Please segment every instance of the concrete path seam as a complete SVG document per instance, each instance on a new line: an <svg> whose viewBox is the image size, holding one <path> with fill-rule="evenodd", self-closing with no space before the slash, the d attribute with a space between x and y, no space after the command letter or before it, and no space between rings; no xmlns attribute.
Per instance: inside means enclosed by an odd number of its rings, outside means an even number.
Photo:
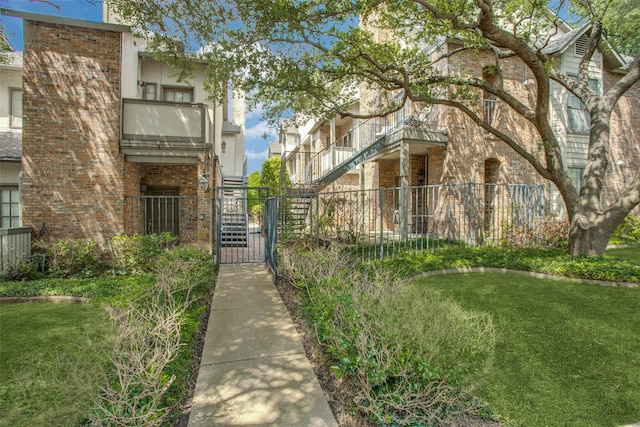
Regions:
<svg viewBox="0 0 640 427"><path fill-rule="evenodd" d="M223 365L240 362L250 361L255 360L272 359L276 358L289 356L294 355L303 355L307 356L305 352L292 352L288 353L284 353L264 356L260 357L256 357L237 359L221 362L217 362L202 364L199 366L218 366Z"/></svg>

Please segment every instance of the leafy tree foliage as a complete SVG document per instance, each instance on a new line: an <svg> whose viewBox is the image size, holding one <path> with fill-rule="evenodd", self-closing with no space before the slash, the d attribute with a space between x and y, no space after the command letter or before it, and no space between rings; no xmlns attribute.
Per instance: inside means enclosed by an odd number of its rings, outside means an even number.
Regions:
<svg viewBox="0 0 640 427"><path fill-rule="evenodd" d="M262 212L261 205L263 202L260 198L259 190L255 189L247 190L248 208L249 212L256 214ZM261 180L260 171L253 171L248 177L248 187L261 187Z"/></svg>
<svg viewBox="0 0 640 427"><path fill-rule="evenodd" d="M640 201L640 172L614 200L602 203L610 157L611 115L620 98L637 84L640 77L640 57L637 0L559 0L552 2L533 0L218 0L189 1L112 0L115 9L131 23L153 34L152 48L165 60L188 72L195 58L206 59L209 73L208 88L214 98L221 99L228 80L249 94L249 103L260 101L267 109L269 118L275 121L294 111L304 116L327 117L338 114L357 116L347 111L359 87L404 93L402 101L376 105L368 114L383 116L402 107L407 100L419 101L455 108L469 117L480 127L503 141L529 163L544 178L554 183L564 201L571 222L569 254L601 255L611 234L627 215ZM558 83L578 98L586 107L590 116L588 161L580 189L574 188L567 173L559 142L550 120L550 89L552 82ZM577 18L579 25L588 25L589 44L580 64L577 78L562 73L552 55L546 51L559 21L553 16L566 15ZM518 135L504 133L485 120L473 105L480 90L490 93L529 123L538 135L543 156L520 143ZM619 81L602 94L589 86L589 61L598 48L615 55L615 48L633 56ZM471 50L493 54L496 79L490 81L477 77L442 72L441 64L456 55ZM504 85L501 67L504 59L514 57L525 64L536 83L531 102L523 102ZM460 49L437 59L425 54L424 49L446 39L458 39L462 44Z"/></svg>
<svg viewBox="0 0 640 427"><path fill-rule="evenodd" d="M262 165L262 170L260 176L260 180L261 186L269 188L269 192L270 196L282 193L283 187L291 185L287 174L283 180L281 174L286 172L281 169L282 162L281 158L275 156L266 160Z"/></svg>

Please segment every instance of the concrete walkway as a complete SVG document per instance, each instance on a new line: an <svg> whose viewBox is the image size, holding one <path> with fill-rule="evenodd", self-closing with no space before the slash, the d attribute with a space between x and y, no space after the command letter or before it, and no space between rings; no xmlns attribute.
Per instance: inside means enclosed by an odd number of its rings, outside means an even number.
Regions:
<svg viewBox="0 0 640 427"><path fill-rule="evenodd" d="M291 319L265 265L221 265L219 272L205 339L205 342L188 427L210 426L338 426L309 361Z"/></svg>

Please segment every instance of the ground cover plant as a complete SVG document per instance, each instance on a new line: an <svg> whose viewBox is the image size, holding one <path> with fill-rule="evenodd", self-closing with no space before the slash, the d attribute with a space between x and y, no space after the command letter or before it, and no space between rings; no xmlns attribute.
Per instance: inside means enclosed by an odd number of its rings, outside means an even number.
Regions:
<svg viewBox="0 0 640 427"><path fill-rule="evenodd" d="M613 256L595 257L576 257L568 256L562 249L544 248L525 248L515 249L504 247L493 247L471 248L451 245L439 249L406 256L399 254L395 258L382 260L376 263L395 273L400 277L412 276L427 271L455 268L478 267L503 268L557 275L573 278L588 279L617 282L640 282L640 263L631 261L635 259L640 259L640 247L627 249L631 260L622 259Z"/></svg>
<svg viewBox="0 0 640 427"><path fill-rule="evenodd" d="M280 263L287 281L300 290L298 298L310 327L317 335L325 354L323 363L341 377L340 387L347 389L342 402L377 425L435 425L455 419L458 425L492 425L490 420L476 418L460 420L461 412L498 416L509 425L580 425L602 425L597 419L606 402L589 412L597 421L578 418L577 424L570 424L572 415L565 411L549 424L537 419L533 422L516 412L510 413L486 395L493 372L503 370L503 359L497 361L497 352L504 352L505 343L496 337L495 359L482 349L489 349L486 332L492 324L496 336L514 321L486 308L462 304L455 297L424 286L407 285L406 280L433 270L466 267L491 267L542 272L559 276L636 283L640 274L640 247L627 248L629 257L625 260L615 256L617 249L600 258L575 258L555 249L527 249L442 247L437 250L374 262L349 261L349 251L310 250L303 244L299 249L289 244L279 249ZM598 336L592 338L599 342L610 332L606 315L590 323L580 319L580 313L589 312L587 301L591 290L610 294L636 292L638 288L594 285L564 280L526 278L550 282L561 286L567 283L586 293L574 295L580 311L573 313L570 307L562 312L584 328L593 328ZM625 359L624 352L633 347L626 346L629 337L637 339L637 320L620 329L620 335L609 338L615 341L622 335L626 338L600 356L592 354L592 361L605 365L610 357L616 359L612 367L602 370L602 376L618 377L638 361L632 357ZM448 378L442 382L432 381L419 398L393 388L408 380L418 388L427 384L425 378ZM439 333L448 338L455 336L452 331L467 337L485 337L483 341L467 341L468 346L455 346L437 339ZM547 357L554 358L552 351L558 346L558 336L535 336L535 345L550 352ZM567 372L584 362L584 369L594 371L582 355L572 359L559 355L557 364L565 363ZM620 415L629 401L638 402L633 392L628 389L619 396L618 405L612 417ZM512 384L494 386L503 401L518 400L512 397ZM511 276L500 273L488 282L525 282L521 274ZM540 362L522 352L523 363L531 362L525 371L535 373ZM534 308L526 306L528 298L524 293L518 300L524 307L509 314L516 316ZM556 405L552 399L567 397L560 395L537 402L539 412L546 405ZM598 390L596 394L604 400L609 399L615 391ZM419 279L439 281L460 276L456 274ZM565 383L549 385L549 391L565 390ZM564 297L564 306L575 298L569 291ZM553 307L556 296L550 291L546 296ZM476 328L463 331L468 322L475 322ZM460 326L462 330L446 329L446 324ZM368 285L356 284L361 277L367 278ZM601 306L612 310L613 299ZM513 388L517 382L517 370L513 370ZM520 355L520 347L514 346L510 350ZM465 349L468 353L451 351L456 347ZM490 277L483 273L473 273L474 277ZM391 358L401 362L395 365L386 361ZM582 331L572 331L576 337L583 336ZM389 346L388 337L399 346ZM370 285L375 282L385 283L381 286ZM585 387L596 387L596 381ZM476 398L488 404L485 408ZM444 351L436 349L444 343ZM579 378L570 378L576 384ZM631 305L638 300L629 299Z"/></svg>
<svg viewBox="0 0 640 427"><path fill-rule="evenodd" d="M43 425L56 426L79 425L93 407L92 396L97 396L108 366L108 356L113 345L114 331L105 312L99 306L90 304L46 303L2 304L0 311L0 375L0 425L5 426Z"/></svg>
<svg viewBox="0 0 640 427"><path fill-rule="evenodd" d="M469 416L477 407L468 392L490 365L493 353L494 333L491 319L484 314L463 309L452 300L441 298L435 294L422 304L418 303L404 281L393 278L391 273L378 268L364 268L354 263L337 250L319 250L310 252L302 247L289 246L279 249L280 260L289 283L301 290L301 304L327 356L327 360L335 374L350 385L353 409L370 422L380 425L438 425L448 420Z"/></svg>
<svg viewBox="0 0 640 427"><path fill-rule="evenodd" d="M87 306L102 311L105 324L110 325L115 332L111 347L101 354L107 361L106 375L96 375L101 384L100 390L84 395L84 403L89 405L88 409L74 415L94 425L152 425L175 424L181 415L180 406L191 385L191 378L196 365L196 355L200 326L205 321L207 302L211 294L215 270L209 252L199 246L177 246L162 237L135 236L129 237L119 236L117 240L119 248L102 271L107 276L84 278L83 269L78 269L77 277L27 280L0 282L0 296L11 297L63 295L90 298L93 304ZM28 417L13 425L31 425ZM45 410L41 415L46 418L53 416ZM29 347L23 345L19 349L26 353ZM79 305L68 305L71 311ZM65 247L76 247L65 242ZM21 269L27 273L30 268Z"/></svg>
<svg viewBox="0 0 640 427"><path fill-rule="evenodd" d="M435 290L447 297L451 297L465 309L490 313L496 328L496 348L494 364L486 380L474 394L483 400L511 426L553 425L582 426L625 425L640 421L640 369L640 341L638 333L640 329L640 288L619 287L528 277L507 273L475 273L418 278L412 284L419 300L426 298Z"/></svg>

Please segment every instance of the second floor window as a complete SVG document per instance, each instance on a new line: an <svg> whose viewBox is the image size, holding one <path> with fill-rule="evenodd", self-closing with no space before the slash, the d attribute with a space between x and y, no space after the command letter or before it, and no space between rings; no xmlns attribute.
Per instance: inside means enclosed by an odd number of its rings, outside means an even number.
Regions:
<svg viewBox="0 0 640 427"><path fill-rule="evenodd" d="M22 126L23 109L22 107L23 91L20 89L10 89L10 128L21 128Z"/></svg>
<svg viewBox="0 0 640 427"><path fill-rule="evenodd" d="M156 100L157 98L157 84L155 83L145 83L144 89L144 93L143 95L145 100Z"/></svg>
<svg viewBox="0 0 640 427"><path fill-rule="evenodd" d="M581 183L584 172L584 168L574 167L569 167L567 170L567 174L571 180L573 185L576 190L580 190Z"/></svg>
<svg viewBox="0 0 640 427"><path fill-rule="evenodd" d="M163 88L163 99L164 101L181 103L180 102L193 102L193 88Z"/></svg>
<svg viewBox="0 0 640 427"><path fill-rule="evenodd" d="M590 128L590 117L589 112L586 107L579 98L569 92L567 100L568 131L574 133L588 133ZM599 93L599 81L595 79L589 79L589 84L590 88Z"/></svg>

